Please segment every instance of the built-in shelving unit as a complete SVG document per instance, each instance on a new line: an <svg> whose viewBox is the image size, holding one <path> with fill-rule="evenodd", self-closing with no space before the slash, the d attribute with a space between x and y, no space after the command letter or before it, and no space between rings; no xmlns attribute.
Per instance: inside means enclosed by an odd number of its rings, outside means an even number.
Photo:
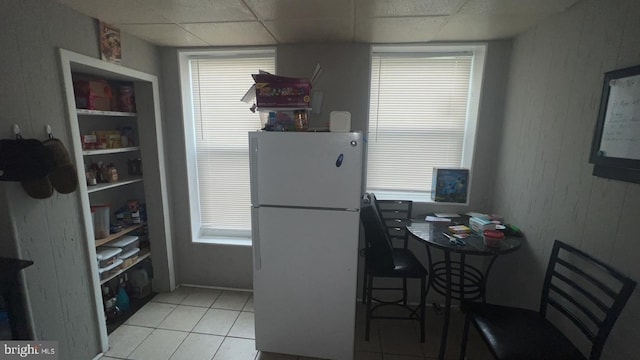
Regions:
<svg viewBox="0 0 640 360"><path fill-rule="evenodd" d="M94 325L98 327L102 353L109 350L108 333L114 330L146 302L150 300L152 295L139 299L132 299L131 309L107 323L101 288L116 285L133 271L146 271L151 279L151 294L160 291L172 291L175 287L175 277L171 263L173 258L170 223L168 212L167 180L164 161L159 99L158 80L156 76L61 49L61 67L66 95L68 116L72 142L73 158L78 172L80 197L82 206L82 222L85 227L87 260L91 274L96 316L88 321L98 320ZM133 89L136 112L106 111L77 108L73 81L84 81L88 79L103 80L114 86L126 86ZM129 226L103 239L95 240L91 206L110 204L110 218L115 219L114 212L131 204L130 199L146 204L146 223ZM135 261L128 266L118 269L101 280L99 273L95 249L128 234L134 234L148 240L141 243L140 250ZM117 134L122 138L108 137L111 148L83 149L82 135L95 134L100 139L101 130L109 136ZM84 179L93 179L85 175L95 169L92 164L100 165L105 164L104 168L115 167L118 173L102 174L104 179L118 177L118 181L102 182L89 186ZM77 271L86 271L84 267Z"/></svg>

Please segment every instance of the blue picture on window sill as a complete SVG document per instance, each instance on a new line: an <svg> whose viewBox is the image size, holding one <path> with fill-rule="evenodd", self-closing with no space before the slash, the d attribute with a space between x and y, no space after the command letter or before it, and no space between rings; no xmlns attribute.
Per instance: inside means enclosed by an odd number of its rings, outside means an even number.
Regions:
<svg viewBox="0 0 640 360"><path fill-rule="evenodd" d="M433 171L432 190L431 194L432 200L442 202L465 203L467 202L467 197L469 177L469 169L434 168Z"/></svg>

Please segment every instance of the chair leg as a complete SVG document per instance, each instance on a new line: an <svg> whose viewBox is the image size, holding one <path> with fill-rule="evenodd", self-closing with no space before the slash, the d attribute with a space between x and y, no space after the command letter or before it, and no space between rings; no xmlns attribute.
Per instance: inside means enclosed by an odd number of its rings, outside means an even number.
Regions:
<svg viewBox="0 0 640 360"><path fill-rule="evenodd" d="M406 306L407 304L407 278L404 278L402 279L403 283L403 305Z"/></svg>
<svg viewBox="0 0 640 360"><path fill-rule="evenodd" d="M367 296L367 277L366 264L364 270L362 286L363 286L362 295L362 304L366 304Z"/></svg>
<svg viewBox="0 0 640 360"><path fill-rule="evenodd" d="M421 300L419 305L420 307L420 332L421 342L424 343L425 341L425 312L426 300L423 294L425 294L426 281L426 277L422 277L424 278L421 278L421 288L420 292L421 296Z"/></svg>
<svg viewBox="0 0 640 360"><path fill-rule="evenodd" d="M368 276L367 284L366 307L366 316L365 337L365 341L369 341L370 335L370 324L372 313L371 314L372 298L373 276Z"/></svg>
<svg viewBox="0 0 640 360"><path fill-rule="evenodd" d="M461 346L460 351L460 360L465 360L467 343L468 341L468 334L470 325L471 317L471 316L468 312L465 317L465 321L463 330L463 334Z"/></svg>

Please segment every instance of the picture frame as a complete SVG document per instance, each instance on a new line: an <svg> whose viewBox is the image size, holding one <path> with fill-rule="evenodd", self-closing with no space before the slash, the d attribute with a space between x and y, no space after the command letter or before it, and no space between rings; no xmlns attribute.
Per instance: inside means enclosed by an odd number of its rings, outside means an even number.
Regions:
<svg viewBox="0 0 640 360"><path fill-rule="evenodd" d="M469 170L462 168L435 168L434 166L433 171L432 180L431 199L437 202L462 203L467 203L467 197L469 186Z"/></svg>
<svg viewBox="0 0 640 360"><path fill-rule="evenodd" d="M640 65L616 70L605 73L598 117L593 137L589 161L594 164L593 176L601 177L632 182L640 183Z"/></svg>
<svg viewBox="0 0 640 360"><path fill-rule="evenodd" d="M99 39L101 59L105 61L117 64L121 64L121 45L120 30L117 28L104 22L99 20Z"/></svg>

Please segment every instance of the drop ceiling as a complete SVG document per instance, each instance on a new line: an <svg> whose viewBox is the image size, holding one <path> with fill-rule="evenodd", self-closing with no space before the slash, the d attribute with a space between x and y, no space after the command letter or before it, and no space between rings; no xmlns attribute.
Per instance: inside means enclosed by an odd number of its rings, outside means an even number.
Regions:
<svg viewBox="0 0 640 360"><path fill-rule="evenodd" d="M567 10L581 0L300 0L54 0L86 15L116 26L122 31L160 46L184 47L210 46L270 45L296 43L348 42L381 43L403 43L412 42L488 40L510 38L523 32L549 17Z"/></svg>

